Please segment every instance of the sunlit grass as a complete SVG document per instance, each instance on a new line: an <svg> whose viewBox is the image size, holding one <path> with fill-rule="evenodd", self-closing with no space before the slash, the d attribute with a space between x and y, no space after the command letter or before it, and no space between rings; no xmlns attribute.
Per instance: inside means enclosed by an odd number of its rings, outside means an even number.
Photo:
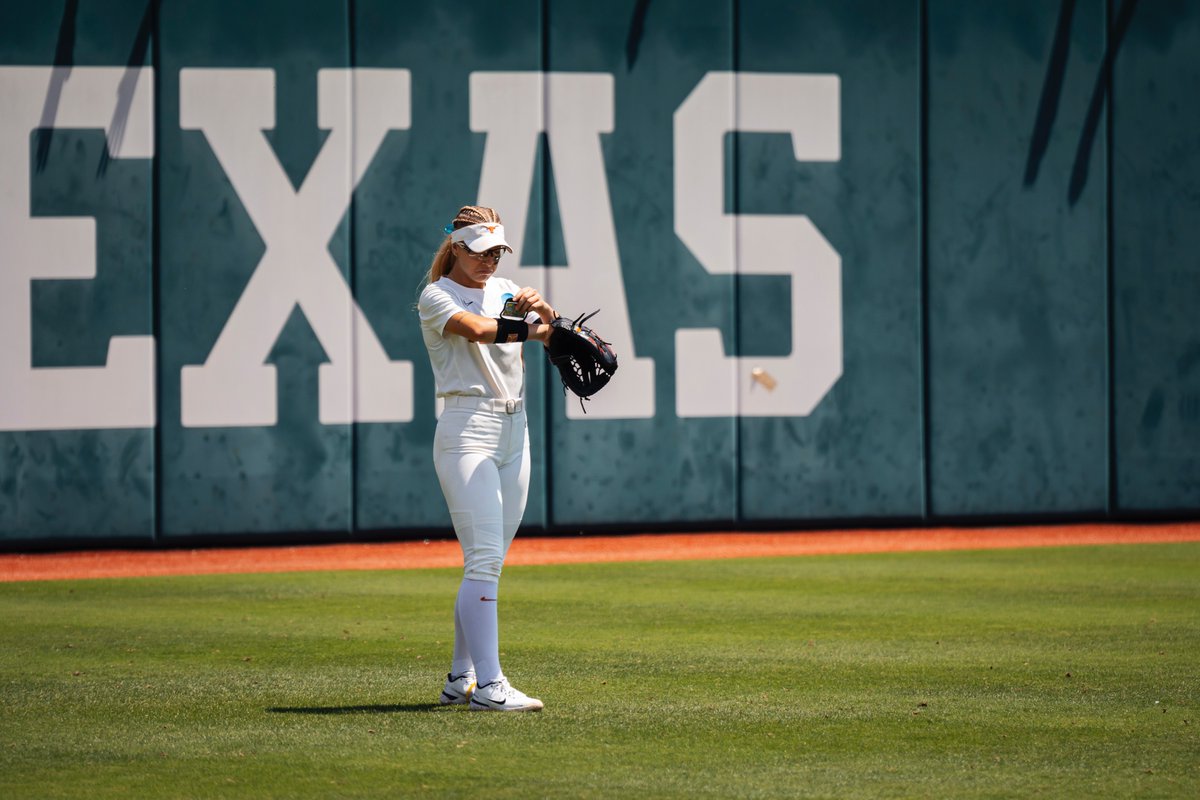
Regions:
<svg viewBox="0 0 1200 800"><path fill-rule="evenodd" d="M1200 796L1200 669L1200 544L1090 548L509 568L501 585L504 668L516 686L546 701L541 715L479 714L435 705L451 651L451 610L459 576L453 570L319 573L0 584L0 797L315 797L439 795L502 797L819 797Z"/></svg>

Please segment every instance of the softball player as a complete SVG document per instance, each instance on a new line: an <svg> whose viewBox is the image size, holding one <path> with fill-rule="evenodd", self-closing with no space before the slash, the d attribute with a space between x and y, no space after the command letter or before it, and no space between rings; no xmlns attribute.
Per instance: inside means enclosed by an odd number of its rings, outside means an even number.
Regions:
<svg viewBox="0 0 1200 800"><path fill-rule="evenodd" d="M523 341L547 341L556 312L535 290L494 275L504 251L510 252L498 214L490 208L467 206L460 209L430 266L429 281L417 302L424 341L430 356L438 394L445 406L438 421L434 441L434 465L464 557L464 575L455 604L455 640L452 664L441 695L442 704L468 704L472 710L537 711L544 705L511 686L500 667L498 644L498 584L503 561L525 511L529 478L529 440L524 403Z"/></svg>

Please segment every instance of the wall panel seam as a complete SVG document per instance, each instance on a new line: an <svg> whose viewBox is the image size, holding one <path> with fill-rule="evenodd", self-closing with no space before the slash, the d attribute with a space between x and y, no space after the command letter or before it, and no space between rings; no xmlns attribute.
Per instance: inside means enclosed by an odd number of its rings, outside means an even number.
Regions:
<svg viewBox="0 0 1200 800"><path fill-rule="evenodd" d="M919 345L918 367L920 378L921 498L921 518L928 521L932 515L932 483L930 427L931 412L930 399L930 348L928 243L929 71L929 23L928 0L918 0L918 100L917 104L918 148L917 178L918 184L917 210L918 226L917 234Z"/></svg>
<svg viewBox="0 0 1200 800"><path fill-rule="evenodd" d="M150 193L150 285L151 329L154 345L154 425L152 431L152 541L158 543L162 540L163 500L163 457L162 434L164 412L163 389L165 374L163 360L163 338L161 304L161 220L161 216L162 110L163 78L161 51L161 0L150 0L152 17L150 51L153 82L151 123L153 127L153 156L151 160Z"/></svg>
<svg viewBox="0 0 1200 800"><path fill-rule="evenodd" d="M1105 133L1105 275L1106 385L1107 483L1106 504L1106 517L1113 518L1117 510L1117 467L1115 425L1115 344L1113 292L1114 287L1113 182L1113 122L1115 110L1114 62L1116 54L1112 52L1113 0L1107 0L1104 4L1104 23L1103 44L1106 55L1101 66L1105 73L1102 79L1105 83L1106 98Z"/></svg>

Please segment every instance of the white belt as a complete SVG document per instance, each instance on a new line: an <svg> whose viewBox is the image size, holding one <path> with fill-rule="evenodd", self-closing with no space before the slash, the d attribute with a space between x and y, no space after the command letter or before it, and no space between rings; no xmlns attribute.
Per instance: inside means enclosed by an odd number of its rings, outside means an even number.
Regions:
<svg viewBox="0 0 1200 800"><path fill-rule="evenodd" d="M443 398L445 407L506 414L511 415L524 411L524 399L497 399L457 395L451 395Z"/></svg>

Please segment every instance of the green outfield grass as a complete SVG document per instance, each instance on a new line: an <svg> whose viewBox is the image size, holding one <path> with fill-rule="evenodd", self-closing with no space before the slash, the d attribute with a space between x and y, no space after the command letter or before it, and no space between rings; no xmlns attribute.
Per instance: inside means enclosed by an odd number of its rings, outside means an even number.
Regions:
<svg viewBox="0 0 1200 800"><path fill-rule="evenodd" d="M450 652L457 571L351 572L0 584L0 797L325 797L438 795L472 797L1198 797L1200 789L1200 543L1111 547L509 568L502 584L502 646L506 671L516 685L547 703L542 714L479 714L435 705Z"/></svg>

